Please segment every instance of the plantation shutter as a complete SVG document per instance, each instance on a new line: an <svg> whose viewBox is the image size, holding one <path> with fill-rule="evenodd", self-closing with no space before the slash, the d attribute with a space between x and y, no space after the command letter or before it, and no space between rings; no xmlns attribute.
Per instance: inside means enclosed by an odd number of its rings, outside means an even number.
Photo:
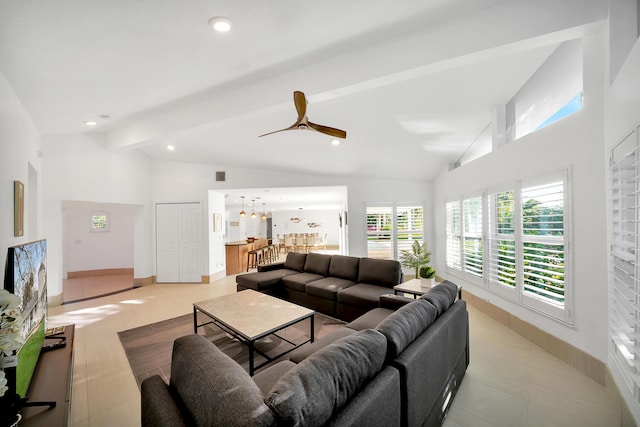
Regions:
<svg viewBox="0 0 640 427"><path fill-rule="evenodd" d="M638 254L638 221L640 217L640 170L638 164L640 160L637 133L636 130L614 148L611 154L612 228L612 243L611 247L612 275L610 319L611 331L611 351L613 358L627 385L637 400L640 401L640 376L637 365L640 360L640 289L638 280L640 276Z"/></svg>
<svg viewBox="0 0 640 427"><path fill-rule="evenodd" d="M367 206L367 251L368 257L382 259L394 259L392 238L393 230L393 210L391 206L379 207L375 207Z"/></svg>
<svg viewBox="0 0 640 427"><path fill-rule="evenodd" d="M411 250L412 245L415 240L419 241L422 245L423 241L423 207L412 206L408 207L399 206L396 210L396 234L398 255L403 250Z"/></svg>
<svg viewBox="0 0 640 427"><path fill-rule="evenodd" d="M483 226L482 205L482 197L474 197L463 200L463 206L464 228L463 232L464 264L464 269L465 273L481 278L483 274L483 258L482 235Z"/></svg>
<svg viewBox="0 0 640 427"><path fill-rule="evenodd" d="M516 287L517 283L515 227L515 194L514 190L493 192L488 195L488 237L487 241L488 251L488 264L489 286L502 293L506 293L513 298L517 298Z"/></svg>
<svg viewBox="0 0 640 427"><path fill-rule="evenodd" d="M523 185L521 192L521 203L522 241L521 245L523 268L523 293L526 297L533 298L558 307L564 307L565 295L565 258L564 179L548 181L534 185Z"/></svg>
<svg viewBox="0 0 640 427"><path fill-rule="evenodd" d="M452 269L461 270L461 220L460 201L455 201L446 203L446 263L447 267Z"/></svg>

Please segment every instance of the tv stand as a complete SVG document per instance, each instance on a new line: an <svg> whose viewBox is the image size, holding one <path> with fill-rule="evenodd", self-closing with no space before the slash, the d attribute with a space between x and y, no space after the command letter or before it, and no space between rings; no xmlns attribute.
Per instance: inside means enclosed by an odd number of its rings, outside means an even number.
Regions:
<svg viewBox="0 0 640 427"><path fill-rule="evenodd" d="M48 343L46 338L27 393L28 400L21 411L23 417L20 426L25 427L33 426L44 427L60 427L69 425L73 368L73 343L75 329L74 325L69 325L64 328L64 333L56 335L56 343ZM63 342L66 344L57 346L49 351L45 350L46 345L58 344Z"/></svg>

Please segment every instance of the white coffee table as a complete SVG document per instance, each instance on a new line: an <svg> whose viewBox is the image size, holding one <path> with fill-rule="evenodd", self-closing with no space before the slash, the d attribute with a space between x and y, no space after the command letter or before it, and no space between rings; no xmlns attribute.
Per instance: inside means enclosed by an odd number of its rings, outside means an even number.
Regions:
<svg viewBox="0 0 640 427"><path fill-rule="evenodd" d="M256 370L277 358L292 351L305 343L314 341L314 311L306 308L268 295L250 289L199 302L194 303L194 333L198 333L198 328L213 323L249 347L249 373L252 377ZM310 319L310 327L309 340L296 344L276 334L280 330L306 319ZM272 334L291 344L291 348L276 356L269 356L255 348L256 341ZM254 355L255 351L268 360L258 366L254 366ZM198 311L207 316L212 321L199 324L197 316Z"/></svg>
<svg viewBox="0 0 640 427"><path fill-rule="evenodd" d="M428 291L432 286L423 287L420 279L411 279L398 285L394 286L394 294L403 293L407 293L413 295L414 299L422 295ZM458 285L458 298L462 300L462 287ZM434 282L437 283L433 286L437 286L438 282Z"/></svg>

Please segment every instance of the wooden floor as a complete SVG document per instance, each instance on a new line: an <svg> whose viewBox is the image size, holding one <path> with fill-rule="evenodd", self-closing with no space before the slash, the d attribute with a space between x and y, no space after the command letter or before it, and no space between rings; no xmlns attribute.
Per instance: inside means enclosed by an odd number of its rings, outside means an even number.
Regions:
<svg viewBox="0 0 640 427"><path fill-rule="evenodd" d="M63 302L64 304L88 299L128 290L133 288L133 269L130 273L124 273L100 275L93 275L63 280Z"/></svg>
<svg viewBox="0 0 640 427"><path fill-rule="evenodd" d="M470 331L471 363L444 425L448 427L469 426L580 426L609 427L622 425L619 404L606 392L605 388L484 314L470 307ZM49 308L49 326L76 324L76 331L73 391L71 426L140 426L140 394L126 357L117 336L116 332L192 312L192 303L235 291L235 276L230 276L211 284L155 284L101 298Z"/></svg>

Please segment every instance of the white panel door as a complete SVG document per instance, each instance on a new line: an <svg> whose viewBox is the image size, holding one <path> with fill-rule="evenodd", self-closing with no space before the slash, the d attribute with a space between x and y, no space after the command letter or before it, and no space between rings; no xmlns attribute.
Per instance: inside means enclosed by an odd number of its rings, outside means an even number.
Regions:
<svg viewBox="0 0 640 427"><path fill-rule="evenodd" d="M201 282L202 246L202 223L201 204L183 204L179 206L180 254L180 282Z"/></svg>
<svg viewBox="0 0 640 427"><path fill-rule="evenodd" d="M202 249L202 219L200 203L187 203L185 204L156 204L156 239L157 251L156 282L161 283L192 282L201 283Z"/></svg>
<svg viewBox="0 0 640 427"><path fill-rule="evenodd" d="M172 204L158 204L156 207L156 248L157 252L156 275L156 279L157 283L180 282L180 264L179 251L180 245L178 227L178 205Z"/></svg>

